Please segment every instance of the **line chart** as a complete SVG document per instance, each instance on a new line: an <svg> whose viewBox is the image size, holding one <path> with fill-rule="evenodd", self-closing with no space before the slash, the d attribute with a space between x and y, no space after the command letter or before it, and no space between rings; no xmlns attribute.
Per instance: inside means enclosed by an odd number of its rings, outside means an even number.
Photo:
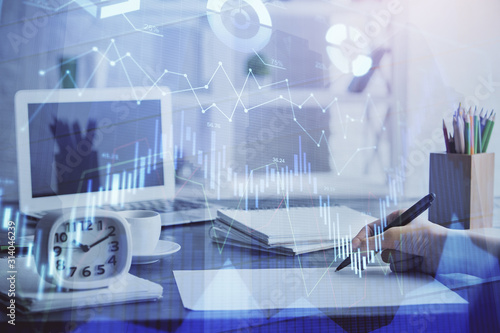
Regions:
<svg viewBox="0 0 500 333"><path fill-rule="evenodd" d="M276 64L270 64L266 62L265 61L254 49L253 51L260 61L266 66L279 69L285 70L287 69L280 64L282 63Z"/></svg>
<svg viewBox="0 0 500 333"><path fill-rule="evenodd" d="M333 107L338 115L344 138L348 130L348 123L353 122L364 122L369 106L376 107L370 95L367 96L363 114L360 118L353 118L348 116L344 120L341 114L338 98L334 97L329 104L322 105L312 92L303 102L294 102L288 79L266 84L261 84L250 67L241 88L237 88L233 83L222 62L218 63L213 73L205 85L194 87L186 73L180 73L166 69L156 78L151 77L129 52L121 53L117 46L113 38L103 52L94 46L90 50L65 61L62 65L68 62L93 54L99 54L100 58L87 80L81 87L77 85L71 72L67 71L65 76L69 77L81 95L88 88L92 80L101 66L106 63L113 67L120 65L132 90L133 96L139 103L146 98L152 89L159 89L163 95L168 94L160 88L160 81L167 75L172 75L184 78L189 88L173 90L169 94L174 94L186 92L191 92L200 112L204 114L210 111L217 111L231 123L239 106L246 113L280 100L289 104L293 121L319 148L323 141L327 144L330 156L333 160L335 170L339 176L356 155L365 150L375 150L377 146L372 146L357 148L344 166L338 166L323 130L318 138L313 137L299 121L296 114L296 109L301 110L310 99L318 106L322 113ZM215 77L219 72L226 78L234 95L235 100L232 108L228 110L223 110L215 102L204 106L199 97L197 91L209 89ZM253 81L260 90L274 86L285 84L286 88L279 91L279 95L268 100L255 105L247 105L242 98L250 81ZM131 79L124 61L129 59L145 76L151 85L140 97ZM39 71L39 76L44 76L49 72L60 68L60 63ZM383 122L376 111L375 113L383 127ZM116 57L110 57L113 50Z"/></svg>
<svg viewBox="0 0 500 333"><path fill-rule="evenodd" d="M149 34L160 37L164 37L163 34L161 34L159 33L157 28L155 27L153 31L149 31L141 29L136 28L135 26L125 14L121 14L132 27L135 31L141 32Z"/></svg>

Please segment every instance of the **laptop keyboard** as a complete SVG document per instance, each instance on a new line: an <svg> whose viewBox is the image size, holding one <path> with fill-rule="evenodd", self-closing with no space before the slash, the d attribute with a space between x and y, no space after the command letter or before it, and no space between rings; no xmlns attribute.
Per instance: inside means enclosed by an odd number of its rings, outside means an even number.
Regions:
<svg viewBox="0 0 500 333"><path fill-rule="evenodd" d="M156 200L135 202L131 203L127 203L121 206L117 205L105 205L98 208L101 209L114 211L135 210L151 210L155 211L159 213L164 213L176 211L182 211L196 209L201 209L206 208L205 203L197 202L191 202L191 201L176 199L178 200ZM40 211L35 213L30 213L29 216L35 219L40 219L48 213L47 211Z"/></svg>
<svg viewBox="0 0 500 333"><path fill-rule="evenodd" d="M193 202L182 200L151 200L149 201L145 201L129 203L124 204L119 206L115 205L112 206L108 205L100 208L114 211L133 210L152 210L161 213L176 211L180 211L203 208L206 206L202 203L198 202Z"/></svg>

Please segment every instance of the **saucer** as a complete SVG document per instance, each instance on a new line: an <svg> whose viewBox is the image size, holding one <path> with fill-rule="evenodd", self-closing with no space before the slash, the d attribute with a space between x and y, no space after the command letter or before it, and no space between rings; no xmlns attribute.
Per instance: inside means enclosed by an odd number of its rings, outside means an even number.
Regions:
<svg viewBox="0 0 500 333"><path fill-rule="evenodd" d="M144 255L134 255L132 258L132 264L148 264L156 262L163 258L180 250L181 246L174 242L162 240L159 240L157 246L152 254Z"/></svg>

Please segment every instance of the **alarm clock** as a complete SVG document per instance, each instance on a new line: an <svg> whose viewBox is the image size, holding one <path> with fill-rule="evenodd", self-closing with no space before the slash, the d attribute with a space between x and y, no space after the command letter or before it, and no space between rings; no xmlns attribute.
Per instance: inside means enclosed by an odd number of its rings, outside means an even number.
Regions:
<svg viewBox="0 0 500 333"><path fill-rule="evenodd" d="M129 225L125 218L114 212L102 210L92 210L83 208L53 211L44 216L37 224L35 234L34 254L38 273L48 282L67 289L90 289L108 286L111 282L127 274L130 268L132 259L132 245ZM90 217L88 211L93 211Z"/></svg>

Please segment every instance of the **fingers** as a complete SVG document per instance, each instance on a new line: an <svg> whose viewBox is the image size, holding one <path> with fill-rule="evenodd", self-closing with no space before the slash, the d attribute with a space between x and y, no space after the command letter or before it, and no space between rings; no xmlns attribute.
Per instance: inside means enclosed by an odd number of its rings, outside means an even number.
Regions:
<svg viewBox="0 0 500 333"><path fill-rule="evenodd" d="M383 232L383 227L380 220L375 221L367 225L359 231L352 241L353 250L357 251L358 249L363 253L368 253L369 249L379 251L383 249L382 258L384 262L389 263L392 271L397 272L402 272L412 270L416 270L428 272L429 253L439 253L439 251L430 251L430 244L434 244L429 237L429 233L432 233L433 224L423 219L416 219L409 224L404 226L390 228ZM393 223L405 210L399 210L393 212L387 216L387 224ZM434 234L440 234L438 231Z"/></svg>
<svg viewBox="0 0 500 333"><path fill-rule="evenodd" d="M377 226L381 226L381 220L379 219L377 220L372 222L365 225L352 240L352 244L353 248L357 248L363 245L362 243L364 239L366 239L367 236L370 237L374 236L375 232L375 227Z"/></svg>
<svg viewBox="0 0 500 333"><path fill-rule="evenodd" d="M376 221L370 223L366 225L362 228L361 229L355 237L361 239L366 237L366 232L368 229L368 237L373 236L374 225L376 224L380 224L380 220L376 220Z"/></svg>
<svg viewBox="0 0 500 333"><path fill-rule="evenodd" d="M370 250L374 250L379 251L382 249L399 249L400 245L400 235L399 228L391 228L384 233L376 236L358 238L354 238L352 242L353 249L360 249L364 253Z"/></svg>
<svg viewBox="0 0 500 333"><path fill-rule="evenodd" d="M394 211L390 214L387 217L387 224L389 224L391 223L399 217L405 210L397 210L395 211Z"/></svg>
<svg viewBox="0 0 500 333"><path fill-rule="evenodd" d="M362 228L354 238L353 241L353 248L354 246L355 239L360 240L356 242L358 243L367 237L367 236L370 237L374 236L375 232L375 227L377 226L381 226L381 220L379 219L377 220L367 224L366 226ZM387 216L387 222L390 223L394 220L401 215L404 210L398 210L391 213L391 214Z"/></svg>
<svg viewBox="0 0 500 333"><path fill-rule="evenodd" d="M396 272L405 272L415 270L420 270L420 268L424 259L421 257L417 256L405 261L393 262L390 263L390 267L391 271Z"/></svg>
<svg viewBox="0 0 500 333"><path fill-rule="evenodd" d="M357 235L353 238L352 243L353 250L360 248L361 252L365 252L369 249L375 249L375 228L379 228L379 230L383 230L380 219L375 221L368 224L359 231ZM383 249L398 249L400 242L400 230L397 228L392 228L384 232L383 236L378 236L377 242L379 242L379 247L381 245ZM405 210L396 210L387 216L387 223L389 224L401 215Z"/></svg>
<svg viewBox="0 0 500 333"><path fill-rule="evenodd" d="M387 249L382 252L381 256L383 261L386 263L396 262L409 260L419 256L414 255L395 250L389 249Z"/></svg>
<svg viewBox="0 0 500 333"><path fill-rule="evenodd" d="M394 272L403 272L413 270L419 270L424 259L423 257L413 255L398 251L392 250L384 250L381 255L383 261L390 264L390 269Z"/></svg>
<svg viewBox="0 0 500 333"><path fill-rule="evenodd" d="M352 242L352 246L354 250L362 246L363 241L366 237L368 234L368 237L373 236L374 232L373 226L378 222L379 224L381 220L378 220L368 224L359 231L357 235L353 238Z"/></svg>
<svg viewBox="0 0 500 333"><path fill-rule="evenodd" d="M401 237L402 228L400 227L396 227L386 230L383 234L383 235L378 236L382 247L382 249L400 249Z"/></svg>

